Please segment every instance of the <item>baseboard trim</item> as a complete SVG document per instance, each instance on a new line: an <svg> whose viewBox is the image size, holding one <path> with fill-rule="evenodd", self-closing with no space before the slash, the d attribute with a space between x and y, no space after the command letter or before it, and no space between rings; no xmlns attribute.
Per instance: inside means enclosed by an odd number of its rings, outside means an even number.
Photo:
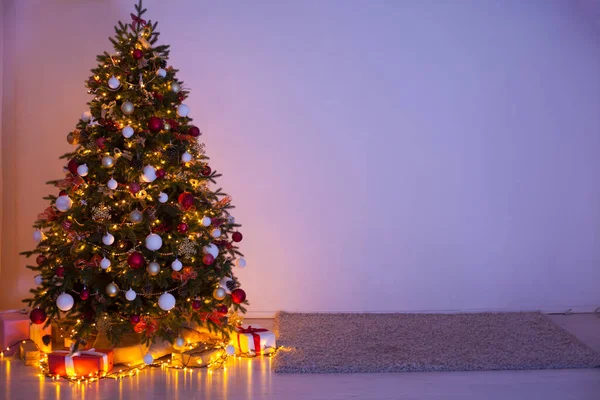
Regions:
<svg viewBox="0 0 600 400"><path fill-rule="evenodd" d="M375 313L379 314L386 313L423 313L427 314L432 313L452 314L457 313L471 313L494 312L541 312L545 314L576 314L600 312L600 306L596 305L588 306L543 307L537 308L524 308L520 309L516 308L463 309L457 310L415 310L379 311L373 310L351 311L338 311L332 310L328 311L318 310L320 311L308 310L281 310L285 311L303 313L351 313ZM250 310L243 316L246 318L258 319L265 318L274 318L277 311L266 311Z"/></svg>

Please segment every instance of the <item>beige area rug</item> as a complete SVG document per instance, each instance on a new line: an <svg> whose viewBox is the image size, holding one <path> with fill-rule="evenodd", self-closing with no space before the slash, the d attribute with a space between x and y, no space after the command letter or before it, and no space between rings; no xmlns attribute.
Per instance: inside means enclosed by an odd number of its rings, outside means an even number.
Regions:
<svg viewBox="0 0 600 400"><path fill-rule="evenodd" d="M600 356L582 343L574 336L553 323L549 318L539 313L420 314L304 314L280 312L276 315L274 330L277 336L278 345L286 347L277 353L273 362L274 371L284 373L352 373L375 372L507 370L574 368L587 368L600 367Z"/></svg>

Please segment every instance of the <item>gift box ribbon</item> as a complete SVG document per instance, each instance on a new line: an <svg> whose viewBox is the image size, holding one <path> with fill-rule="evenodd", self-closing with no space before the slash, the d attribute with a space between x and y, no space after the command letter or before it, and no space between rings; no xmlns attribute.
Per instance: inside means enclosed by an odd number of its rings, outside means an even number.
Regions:
<svg viewBox="0 0 600 400"><path fill-rule="evenodd" d="M237 340L238 338L238 347L241 351L241 347L240 338L241 334L251 334L253 338L254 344L254 349L257 354L260 354L262 351L260 344L260 335L257 334L260 332L268 332L268 330L263 328L253 328L252 326L248 326L248 328L237 327L238 331Z"/></svg>
<svg viewBox="0 0 600 400"><path fill-rule="evenodd" d="M94 348L90 349L91 350L80 351L73 353L69 351L63 350L57 350L53 352L53 354L64 355L65 365L66 374L69 376L76 375L75 370L74 362L73 358L79 356L84 355L88 355L92 356L101 357L102 361L102 364L99 372L107 373L109 365L108 364L108 354L100 352L96 352Z"/></svg>

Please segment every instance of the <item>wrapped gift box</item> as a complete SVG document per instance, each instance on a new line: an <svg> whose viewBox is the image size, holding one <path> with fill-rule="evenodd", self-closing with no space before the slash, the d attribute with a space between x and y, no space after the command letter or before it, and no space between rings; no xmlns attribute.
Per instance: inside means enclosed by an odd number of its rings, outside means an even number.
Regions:
<svg viewBox="0 0 600 400"><path fill-rule="evenodd" d="M25 340L29 338L29 333L30 320L28 314L15 311L9 312L0 312L0 350L4 352L5 355L11 355L15 353L18 348L16 345L20 340ZM7 350L7 347L12 345L15 345L15 346Z"/></svg>
<svg viewBox="0 0 600 400"><path fill-rule="evenodd" d="M45 329L43 324L31 324L29 330L29 338L34 341L37 345L40 351L46 353L50 353L52 350L52 341L47 345L44 344L42 338L46 335L52 335L52 329L49 324Z"/></svg>
<svg viewBox="0 0 600 400"><path fill-rule="evenodd" d="M223 352L223 349L214 349L204 350L204 347L199 347L195 349L180 353L171 353L171 364L172 366L181 368L207 365L208 364L222 356Z"/></svg>
<svg viewBox="0 0 600 400"><path fill-rule="evenodd" d="M102 376L112 371L113 365L113 351L108 349L89 349L91 350L79 351L74 353L64 350L54 351L48 355L48 366L50 374L64 376L94 376L98 375Z"/></svg>
<svg viewBox="0 0 600 400"><path fill-rule="evenodd" d="M38 365L40 358L40 351L36 343L29 341L22 341L19 345L19 354L22 361L24 361L25 365L33 366Z"/></svg>
<svg viewBox="0 0 600 400"><path fill-rule="evenodd" d="M276 347L276 341L274 333L258 326L237 327L232 336L233 343L238 353L250 355L254 355L269 354L275 351Z"/></svg>

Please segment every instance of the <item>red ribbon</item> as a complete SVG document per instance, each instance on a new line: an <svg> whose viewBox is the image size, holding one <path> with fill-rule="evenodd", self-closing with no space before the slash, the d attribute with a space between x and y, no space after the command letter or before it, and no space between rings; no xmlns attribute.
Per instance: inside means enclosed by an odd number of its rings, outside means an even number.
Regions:
<svg viewBox="0 0 600 400"><path fill-rule="evenodd" d="M138 29L140 25L146 26L147 24L147 22L139 17L138 17L132 13L131 14L130 13L132 20L131 26L134 31L136 29L133 24L137 24Z"/></svg>
<svg viewBox="0 0 600 400"><path fill-rule="evenodd" d="M241 351L241 347L240 338L241 334L251 334L253 338L254 343L254 347L256 354L262 354L262 351L260 343L260 336L256 333L263 332L268 332L268 329L258 328L253 328L252 326L248 326L248 328L237 327L238 331L237 340L238 338L238 347Z"/></svg>
<svg viewBox="0 0 600 400"><path fill-rule="evenodd" d="M57 214L52 206L48 206L43 213L38 214L37 220L41 221L52 221L56 219L57 215Z"/></svg>
<svg viewBox="0 0 600 400"><path fill-rule="evenodd" d="M193 268L189 266L187 266L183 268L182 272L173 271L172 274L172 279L177 280L181 280L182 282L187 281L190 279L196 279L197 277L197 272L193 270Z"/></svg>
<svg viewBox="0 0 600 400"><path fill-rule="evenodd" d="M75 266L82 269L86 267L87 266L94 267L98 266L100 261L102 260L102 256L98 255L100 254L96 254L88 261L83 260L85 259L79 259L75 262Z"/></svg>
<svg viewBox="0 0 600 400"><path fill-rule="evenodd" d="M153 333L157 331L159 326L159 322L157 320L149 318L144 318L137 324L133 328L136 333L141 333L145 331L146 336L150 337Z"/></svg>

